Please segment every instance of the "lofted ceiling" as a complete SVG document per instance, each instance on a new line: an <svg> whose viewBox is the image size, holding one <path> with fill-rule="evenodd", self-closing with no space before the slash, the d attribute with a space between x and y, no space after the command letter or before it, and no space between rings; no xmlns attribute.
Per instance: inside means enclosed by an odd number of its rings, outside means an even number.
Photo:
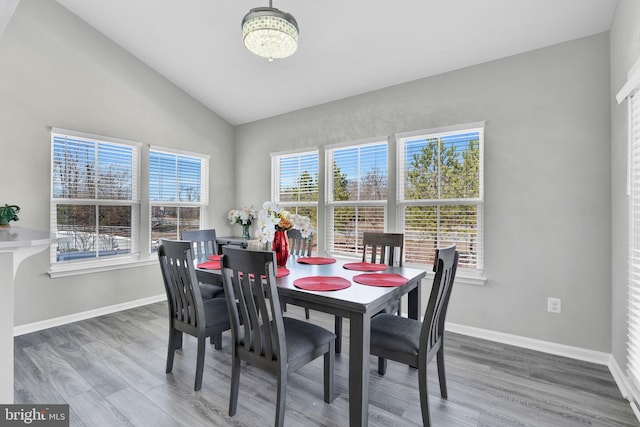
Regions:
<svg viewBox="0 0 640 427"><path fill-rule="evenodd" d="M276 0L272 6L295 16L300 28L299 49L292 57L271 62L253 55L243 47L241 39L241 19L251 8L268 6L267 0L55 0L232 124L237 125L500 58L609 30L617 0L338 0Z"/></svg>

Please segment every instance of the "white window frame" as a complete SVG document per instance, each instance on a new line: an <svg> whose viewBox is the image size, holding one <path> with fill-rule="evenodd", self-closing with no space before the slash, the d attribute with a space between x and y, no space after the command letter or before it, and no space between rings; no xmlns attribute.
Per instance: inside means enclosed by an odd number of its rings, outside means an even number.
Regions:
<svg viewBox="0 0 640 427"><path fill-rule="evenodd" d="M395 134L395 138L397 145L397 197L396 201L397 215L397 229L400 233L405 228L404 213L407 206L434 206L471 204L477 206L477 256L475 269L459 268L456 281L470 284L483 285L487 279L483 277L484 261L484 229L483 225L484 197L484 134L485 122L470 123L415 131ZM468 132L478 132L480 137L479 146L479 196L476 198L454 199L407 200L404 196L404 186L405 166L404 161L405 143L420 138L441 137Z"/></svg>
<svg viewBox="0 0 640 427"><path fill-rule="evenodd" d="M628 308L627 325L626 368L630 386L630 399L635 411L640 400L640 163L640 89L634 89L628 96L628 126L629 130L628 145L628 158L627 179L629 235L628 264Z"/></svg>
<svg viewBox="0 0 640 427"><path fill-rule="evenodd" d="M187 207L200 208L200 223L199 228L204 230L207 226L207 218L206 214L209 201L209 170L210 156L198 153L158 146L152 145L149 148L149 160L153 151L180 156L195 158L200 160L201 167L200 182L200 200L196 202L174 201L152 201L150 191L148 188L149 211L148 209L149 227L149 238L147 242L149 253L156 253L153 249L152 234L152 213L154 207L170 207L179 208ZM180 238L181 231L178 227L176 238ZM151 171L147 171L147 182L150 182L149 175Z"/></svg>
<svg viewBox="0 0 640 427"><path fill-rule="evenodd" d="M133 141L58 128L51 128L50 193L50 227L52 232L57 231L57 204L76 204L101 206L131 206L132 211L131 220L131 248L128 254L82 259L74 261L57 262L57 244L51 245L50 250L50 267L49 274L52 278L115 269L130 265L137 264L140 260L139 244L140 226L140 170L141 144ZM84 199L53 198L54 170L53 166L54 154L54 137L65 137L65 136L82 139L89 142L110 144L131 147L133 151L132 166L132 198L126 201L95 199L97 198Z"/></svg>
<svg viewBox="0 0 640 427"><path fill-rule="evenodd" d="M359 258L361 255L344 253L335 250L333 246L334 217L332 213L335 208L340 207L383 207L383 216L384 232L388 231L388 204L390 187L389 182L390 166L389 168L390 145L387 137L376 137L364 140L354 141L337 144L329 145L325 147L325 201L324 206L326 222L326 227L324 228L325 252L330 255L345 257ZM333 186L333 174L334 152L337 150L353 148L363 148L385 144L387 152L387 162L386 166L387 182L387 198L379 200L364 200L334 201Z"/></svg>

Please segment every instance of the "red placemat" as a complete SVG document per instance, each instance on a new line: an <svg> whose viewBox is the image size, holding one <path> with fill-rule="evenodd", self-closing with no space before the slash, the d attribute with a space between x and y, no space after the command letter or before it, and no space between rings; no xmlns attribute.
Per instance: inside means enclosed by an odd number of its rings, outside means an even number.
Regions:
<svg viewBox="0 0 640 427"><path fill-rule="evenodd" d="M197 263L197 268L213 270L220 270L221 266L219 261L208 261L198 264Z"/></svg>
<svg viewBox="0 0 640 427"><path fill-rule="evenodd" d="M351 263L347 263L343 265L343 268L350 270L361 271L380 271L385 270L389 267L385 264L377 264L365 262L355 262Z"/></svg>
<svg viewBox="0 0 640 427"><path fill-rule="evenodd" d="M312 276L296 279L293 283L295 287L302 289L314 291L327 291L344 289L350 287L351 285L350 281L341 277L333 276Z"/></svg>
<svg viewBox="0 0 640 427"><path fill-rule="evenodd" d="M363 274L357 275L353 277L353 281L362 284L372 286L388 287L401 286L407 283L408 279L400 275L396 274L387 274L383 273L377 274L374 273L370 274Z"/></svg>
<svg viewBox="0 0 640 427"><path fill-rule="evenodd" d="M278 278L286 276L290 274L290 272L287 268L283 267L278 267L277 269L276 278Z"/></svg>
<svg viewBox="0 0 640 427"><path fill-rule="evenodd" d="M207 258L211 261L220 261L221 257L221 255L211 255Z"/></svg>
<svg viewBox="0 0 640 427"><path fill-rule="evenodd" d="M336 262L336 259L331 258L319 257L303 257L305 258L301 258L297 259L297 262L300 263L316 265L331 264Z"/></svg>

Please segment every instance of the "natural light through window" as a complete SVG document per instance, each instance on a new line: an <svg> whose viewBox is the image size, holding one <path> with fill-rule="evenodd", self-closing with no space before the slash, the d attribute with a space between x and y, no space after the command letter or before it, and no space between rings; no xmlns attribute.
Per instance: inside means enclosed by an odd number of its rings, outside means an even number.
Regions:
<svg viewBox="0 0 640 427"><path fill-rule="evenodd" d="M183 231L190 230L196 230L203 227L203 213L208 201L208 158L203 156L151 148L149 155L149 188L151 239L151 251L157 251L160 238L179 239Z"/></svg>
<svg viewBox="0 0 640 427"><path fill-rule="evenodd" d="M356 255L362 252L362 236L364 232L385 232L387 197L388 149L387 141L383 141L328 149L326 153L327 207L327 223L326 232L327 252L334 254Z"/></svg>
<svg viewBox="0 0 640 427"><path fill-rule="evenodd" d="M482 269L482 217L483 199L482 174L483 127L449 131L426 131L422 134L399 136L398 141L398 202L400 229L405 235L405 260L410 263L431 264L436 248L455 243L460 254L459 268Z"/></svg>
<svg viewBox="0 0 640 427"><path fill-rule="evenodd" d="M129 255L137 251L137 228L139 211L138 166L139 149L136 144L110 139L101 140L80 134L64 133L54 130L51 135L52 147L51 228L55 230L59 239L57 247L52 255L52 263L58 263Z"/></svg>

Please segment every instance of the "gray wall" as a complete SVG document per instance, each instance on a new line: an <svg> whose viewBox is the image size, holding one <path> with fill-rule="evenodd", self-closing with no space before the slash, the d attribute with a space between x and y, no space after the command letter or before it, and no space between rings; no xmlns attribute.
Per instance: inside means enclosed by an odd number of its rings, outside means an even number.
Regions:
<svg viewBox="0 0 640 427"><path fill-rule="evenodd" d="M459 285L454 291L448 317L450 322L605 352L611 349L611 329L610 208L609 35L605 33L598 35L428 78L240 126L236 130L237 154L236 185L238 202L258 204L270 198L269 153L388 135L399 132L486 120L485 149L485 274L488 279L487 286ZM548 296L562 298L562 314L547 313Z"/></svg>
<svg viewBox="0 0 640 427"><path fill-rule="evenodd" d="M20 225L40 229L49 228L49 192L50 156L49 125L211 154L212 164L209 225L231 232L224 218L228 209L270 199L269 153L486 119L485 274L489 280L486 286L459 285L455 290L448 321L605 352L613 350L620 364L623 360L626 269L620 261L609 262L613 248L614 261L626 251L626 203L623 190L626 125L625 108L611 105L612 91L617 91L638 51L638 1L621 0L610 36L603 34L495 61L234 128L55 3L35 0L22 0L0 41L0 127L3 131L0 176L11 183L0 188L0 203L17 203L23 207ZM16 326L163 293L157 266L49 280L47 252L26 260L18 272L16 295ZM560 315L546 313L546 297L562 297L563 311ZM611 47L611 77L609 67L609 43Z"/></svg>
<svg viewBox="0 0 640 427"><path fill-rule="evenodd" d="M618 105L614 97L627 80L627 72L640 56L640 3L636 0L619 0L610 33L611 79L611 166L612 234L612 354L620 367L624 367L626 362L625 354L627 306L627 282L628 220L626 185L628 132L627 115L627 102Z"/></svg>
<svg viewBox="0 0 640 427"><path fill-rule="evenodd" d="M22 0L0 40L0 127L2 131L0 163L0 203L12 203L22 206L21 221L15 225L45 230L49 230L50 136L49 126L52 126L208 154L212 156L208 225L227 230L226 212L234 205L233 187L233 127L53 1ZM15 325L21 325L165 293L157 265L64 278L50 279L45 273L49 267L48 251L24 261L16 276ZM142 204L143 217L148 205Z"/></svg>

